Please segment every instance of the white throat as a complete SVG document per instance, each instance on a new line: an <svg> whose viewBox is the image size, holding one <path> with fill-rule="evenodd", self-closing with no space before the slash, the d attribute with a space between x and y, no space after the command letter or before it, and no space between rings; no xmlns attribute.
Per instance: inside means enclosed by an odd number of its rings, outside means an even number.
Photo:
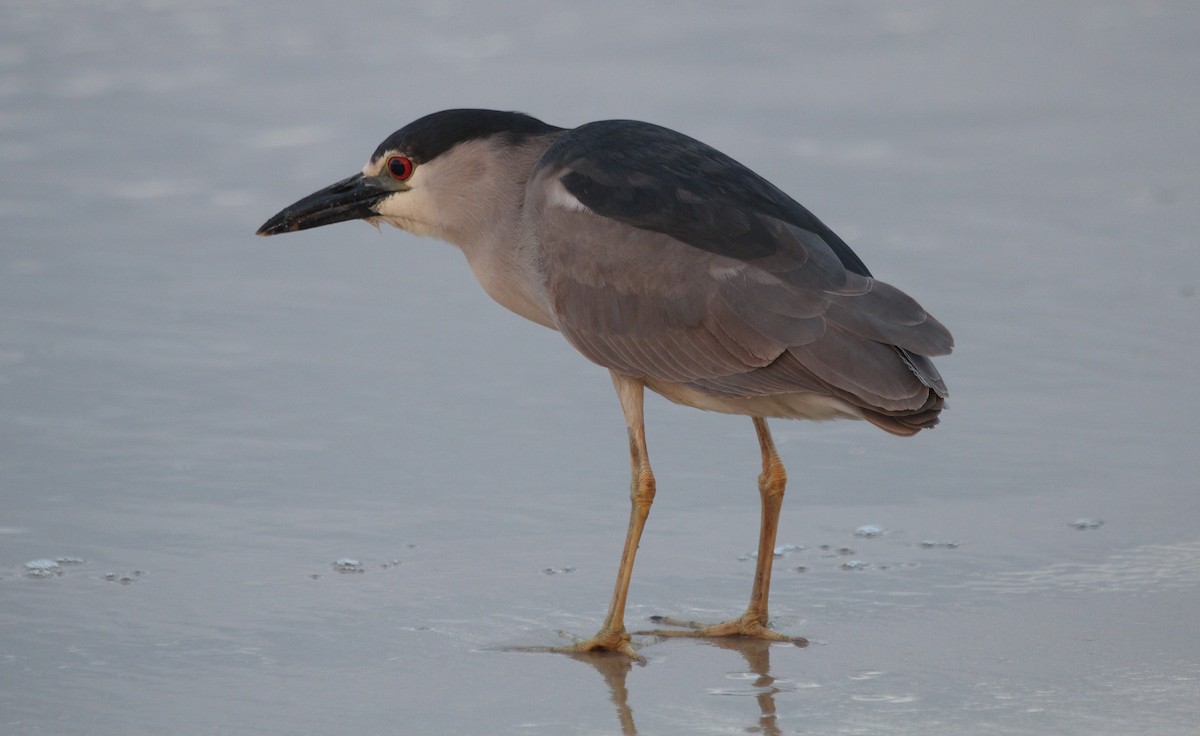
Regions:
<svg viewBox="0 0 1200 736"><path fill-rule="evenodd" d="M536 240L524 224L527 176L551 140L546 138L543 145L497 146L485 139L463 142L431 161L418 165L406 184L410 187L379 202L377 219L418 235L436 237L461 248L478 281L492 298L506 308L534 322L553 327L544 282L537 267Z"/></svg>

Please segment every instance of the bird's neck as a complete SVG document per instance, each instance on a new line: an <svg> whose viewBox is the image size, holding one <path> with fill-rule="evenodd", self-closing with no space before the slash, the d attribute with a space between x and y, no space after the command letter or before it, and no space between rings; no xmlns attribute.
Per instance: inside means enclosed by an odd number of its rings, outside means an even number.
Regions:
<svg viewBox="0 0 1200 736"><path fill-rule="evenodd" d="M530 320L548 327L553 327L543 280L537 265L536 240L529 231L524 215L528 174L552 140L549 136L543 145L528 145L514 148L494 146L486 141L469 142L460 146L476 148L462 151L464 163L453 190L436 199L440 202L452 202L455 212L446 211L438 220L444 225L434 235L459 247L463 252L476 277L487 293L502 306Z"/></svg>

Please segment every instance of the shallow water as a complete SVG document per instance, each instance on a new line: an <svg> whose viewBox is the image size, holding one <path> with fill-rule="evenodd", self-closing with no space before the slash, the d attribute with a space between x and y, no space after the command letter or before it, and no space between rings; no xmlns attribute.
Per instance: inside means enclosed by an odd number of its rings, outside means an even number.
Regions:
<svg viewBox="0 0 1200 736"><path fill-rule="evenodd" d="M1184 4L1114 3L964 9L955 3L726 5L706 12L607 4L601 9L530 7L485 12L467 5L162 3L4 4L0 51L0 732L18 734L358 733L455 734L994 733L1191 734L1200 716L1200 510L1196 375L1200 374L1199 140L1200 11ZM940 429L900 441L861 423L773 425L790 477L772 603L776 627L811 638L809 648L641 639L648 665L507 651L590 634L603 616L626 523L627 461L623 423L607 377L552 334L491 304L453 248L352 223L264 241L251 233L282 205L356 170L381 138L417 115L454 105L522 109L564 126L612 116L655 120L715 144L795 195L848 240L876 273L914 295L956 333L957 354L938 363L954 394ZM660 487L631 587L630 623L663 613L713 620L740 611L749 587L757 521L755 437L746 419L703 414L650 398L647 429Z"/></svg>

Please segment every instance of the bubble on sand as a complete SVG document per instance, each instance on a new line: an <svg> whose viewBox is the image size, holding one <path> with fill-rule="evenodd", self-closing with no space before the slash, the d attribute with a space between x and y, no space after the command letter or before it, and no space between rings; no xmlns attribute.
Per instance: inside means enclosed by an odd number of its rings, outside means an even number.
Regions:
<svg viewBox="0 0 1200 736"><path fill-rule="evenodd" d="M364 573L365 569L357 559L349 558L341 558L332 563L332 567L336 572L346 574L353 574Z"/></svg>
<svg viewBox="0 0 1200 736"><path fill-rule="evenodd" d="M840 557L851 556L855 554L855 550L847 547L835 548L830 545L821 545L820 549L821 549L823 553L820 557L827 559Z"/></svg>
<svg viewBox="0 0 1200 736"><path fill-rule="evenodd" d="M789 544L777 546L773 549L773 557L782 557L788 554L806 550L805 545ZM755 551L738 556L738 561L745 561L757 559L758 553Z"/></svg>
<svg viewBox="0 0 1200 736"><path fill-rule="evenodd" d="M855 536L867 538L871 538L883 535L885 531L883 528L877 525L864 525L857 528L854 532Z"/></svg>
<svg viewBox="0 0 1200 736"><path fill-rule="evenodd" d="M38 579L47 578L57 576L63 573L61 566L56 561L48 559L35 559L25 563L25 576L29 578Z"/></svg>
<svg viewBox="0 0 1200 736"><path fill-rule="evenodd" d="M129 585L144 574L143 571L137 570L128 573L120 574L113 572L109 572L104 575L104 580L111 582L117 582L123 585Z"/></svg>

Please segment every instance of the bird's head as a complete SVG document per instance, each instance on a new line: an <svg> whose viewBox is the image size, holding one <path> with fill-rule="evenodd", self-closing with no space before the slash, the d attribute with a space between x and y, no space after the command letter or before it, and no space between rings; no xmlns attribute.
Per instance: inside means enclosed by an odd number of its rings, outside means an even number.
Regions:
<svg viewBox="0 0 1200 736"><path fill-rule="evenodd" d="M385 139L376 149L362 171L303 198L276 214L260 227L256 234L264 236L301 230L360 218L373 223L385 222L417 234L453 239L450 235L467 220L486 218L490 207L502 196L505 186L528 175L528 163L519 176L504 180L504 167L533 139L541 138L561 130L522 113L461 109L434 113L414 121Z"/></svg>

